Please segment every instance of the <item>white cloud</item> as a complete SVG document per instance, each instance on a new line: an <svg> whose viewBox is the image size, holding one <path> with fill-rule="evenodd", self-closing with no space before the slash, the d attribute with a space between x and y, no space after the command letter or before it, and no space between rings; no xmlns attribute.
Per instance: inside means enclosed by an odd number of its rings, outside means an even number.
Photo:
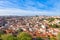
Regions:
<svg viewBox="0 0 60 40"><path fill-rule="evenodd" d="M14 8L12 7L17 8L18 6L19 5L12 3L14 2L6 1L8 0L4 1L0 1L0 8Z"/></svg>
<svg viewBox="0 0 60 40"><path fill-rule="evenodd" d="M54 5L54 8L52 8L53 10L48 11L48 10L39 10L39 8L41 8L41 7L49 8L47 7L48 6L38 2L36 3L32 1L28 1L28 0L26 2L25 4L24 3L23 4L20 3L19 5L18 3L13 3L13 2L17 2L16 0L12 2L11 1L7 1L7 0L6 1L0 1L0 17L1 15L20 15L20 16L24 16L27 15L28 16L28 15L59 15L59 12L60 12L60 2L58 3L58 2L55 2L51 0L50 1L48 1L48 4L51 4ZM25 9L26 8L27 10L22 10L22 9L20 9L20 7L23 7L23 9ZM25 7L23 7L24 5ZM38 7L40 7L38 8ZM17 9L16 8L17 8ZM18 9L19 8L19 9ZM56 14L57 13L57 14Z"/></svg>
<svg viewBox="0 0 60 40"><path fill-rule="evenodd" d="M45 11L31 11L27 10L15 9L0 9L0 16L7 15L16 15L20 16L24 16L28 15L26 16L37 15L43 15L49 13Z"/></svg>

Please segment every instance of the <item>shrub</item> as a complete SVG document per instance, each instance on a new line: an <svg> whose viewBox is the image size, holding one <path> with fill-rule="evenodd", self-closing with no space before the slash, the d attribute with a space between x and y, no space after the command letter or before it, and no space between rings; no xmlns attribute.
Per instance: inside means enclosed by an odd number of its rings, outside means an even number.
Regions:
<svg viewBox="0 0 60 40"><path fill-rule="evenodd" d="M16 39L17 40L17 38L14 37L10 34L5 34L1 36L2 40L15 40Z"/></svg>
<svg viewBox="0 0 60 40"><path fill-rule="evenodd" d="M18 39L19 40L32 40L32 39L31 35L25 32L23 32L17 35Z"/></svg>

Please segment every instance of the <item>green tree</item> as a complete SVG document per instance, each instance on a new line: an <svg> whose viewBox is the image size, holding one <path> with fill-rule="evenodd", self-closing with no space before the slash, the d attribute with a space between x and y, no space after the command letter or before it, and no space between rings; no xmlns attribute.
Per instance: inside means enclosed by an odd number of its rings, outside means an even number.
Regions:
<svg viewBox="0 0 60 40"><path fill-rule="evenodd" d="M3 33L4 35L4 33L1 29L0 32L0 38Z"/></svg>
<svg viewBox="0 0 60 40"><path fill-rule="evenodd" d="M1 37L1 35L5 34L4 33L1 29L0 31L0 40L2 40Z"/></svg>
<svg viewBox="0 0 60 40"><path fill-rule="evenodd" d="M20 27L19 30L17 30L18 33L23 32L23 31Z"/></svg>
<svg viewBox="0 0 60 40"><path fill-rule="evenodd" d="M2 40L17 40L17 38L15 38L10 34L5 34L1 36Z"/></svg>
<svg viewBox="0 0 60 40"><path fill-rule="evenodd" d="M54 37L50 38L50 40L57 40L55 39L57 38Z"/></svg>
<svg viewBox="0 0 60 40"><path fill-rule="evenodd" d="M40 37L37 37L37 40L44 40Z"/></svg>
<svg viewBox="0 0 60 40"><path fill-rule="evenodd" d="M59 40L60 40L60 33L58 33L57 38Z"/></svg>
<svg viewBox="0 0 60 40"><path fill-rule="evenodd" d="M47 20L50 22L54 21L56 19L54 18L48 18Z"/></svg>
<svg viewBox="0 0 60 40"><path fill-rule="evenodd" d="M38 17L38 15L35 16Z"/></svg>
<svg viewBox="0 0 60 40"><path fill-rule="evenodd" d="M32 40L32 39L31 35L25 32L21 32L21 33L17 35L18 39L19 40Z"/></svg>
<svg viewBox="0 0 60 40"><path fill-rule="evenodd" d="M53 24L52 27L55 28L58 26L55 24Z"/></svg>
<svg viewBox="0 0 60 40"><path fill-rule="evenodd" d="M49 25L53 28L58 28L58 25L54 24L53 25L51 24Z"/></svg>

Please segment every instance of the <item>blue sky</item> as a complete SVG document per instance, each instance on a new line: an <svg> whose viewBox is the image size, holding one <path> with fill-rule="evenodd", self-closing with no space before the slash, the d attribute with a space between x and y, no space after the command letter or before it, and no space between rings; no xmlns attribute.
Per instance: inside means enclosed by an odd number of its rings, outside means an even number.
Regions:
<svg viewBox="0 0 60 40"><path fill-rule="evenodd" d="M38 15L53 15L51 16L56 15L60 15L60 0L0 0L0 16L5 15L12 15L25 16Z"/></svg>

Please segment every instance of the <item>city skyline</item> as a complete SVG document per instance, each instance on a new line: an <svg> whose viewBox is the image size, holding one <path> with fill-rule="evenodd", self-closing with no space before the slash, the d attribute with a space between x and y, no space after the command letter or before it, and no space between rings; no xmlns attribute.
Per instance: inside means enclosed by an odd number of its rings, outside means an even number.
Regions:
<svg viewBox="0 0 60 40"><path fill-rule="evenodd" d="M54 15L59 16L60 14L60 0L0 0L0 16L12 15L23 16L27 16L40 15L48 15L51 16L49 15L54 16Z"/></svg>

